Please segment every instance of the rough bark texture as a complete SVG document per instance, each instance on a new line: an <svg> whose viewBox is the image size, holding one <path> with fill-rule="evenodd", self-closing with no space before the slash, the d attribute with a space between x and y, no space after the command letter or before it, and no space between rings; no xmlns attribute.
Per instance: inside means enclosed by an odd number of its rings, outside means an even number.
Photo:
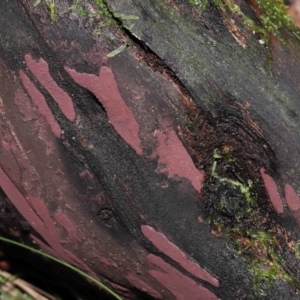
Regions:
<svg viewBox="0 0 300 300"><path fill-rule="evenodd" d="M100 20L96 18L84 18L74 11L64 12L70 5L67 0L59 1L55 23L51 24L47 5L33 6L31 1L0 0L0 125L1 150L0 154L1 218L1 230L28 243L33 241L44 251L85 270L108 285L125 299L277 299L298 299L297 286L276 274L276 278L263 294L257 295L250 270L249 256L240 255L232 239L218 229L225 227L233 228L237 223L237 207L218 216L213 227L207 220L218 208L218 201L224 194L239 202L238 214L250 222L242 225L248 230L254 224L245 217L243 194L229 180L246 185L249 179L255 183L255 194L258 200L256 219L264 230L270 230L275 237L284 268L298 282L300 278L296 247L300 232L299 139L300 43L288 33L285 45L272 38L268 48L247 31L234 15L224 19L213 5L202 14L183 1L110 0L106 3L114 15L115 25L104 29L100 36L91 35ZM126 41L128 45L124 51L110 59L106 55ZM223 172L223 183L210 171L215 161L218 174ZM118 14L138 16L138 20L124 20ZM84 8L91 11L94 4L85 2ZM227 21L235 17L237 24L234 28ZM251 14L249 7L241 0L241 6ZM266 253L249 253L255 258ZM235 239L242 239L239 232Z"/></svg>

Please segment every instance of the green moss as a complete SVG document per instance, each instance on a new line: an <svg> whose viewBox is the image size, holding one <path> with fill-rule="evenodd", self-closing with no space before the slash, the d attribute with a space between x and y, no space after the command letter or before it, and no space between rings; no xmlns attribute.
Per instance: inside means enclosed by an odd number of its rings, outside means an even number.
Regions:
<svg viewBox="0 0 300 300"><path fill-rule="evenodd" d="M229 147L225 147L223 148L223 152L221 155L216 149L214 152L213 156L215 159L212 166L211 171L211 176L212 176L222 183L223 182L227 183L231 185L239 188L241 192L244 196L247 203L253 203L253 201L250 190L251 190L252 185L252 181L251 180L247 180L247 184L243 183L240 181L231 179L224 177L219 176L216 171L217 165L217 160L222 159L226 161L225 168L226 168L232 163L236 160L231 156L231 152ZM239 177L237 174L235 175Z"/></svg>
<svg viewBox="0 0 300 300"><path fill-rule="evenodd" d="M50 13L50 17L51 23L54 23L56 19L56 9L55 0L46 0L46 3L48 7Z"/></svg>
<svg viewBox="0 0 300 300"><path fill-rule="evenodd" d="M294 246L295 250L295 255L296 259L300 260L300 241L297 241L295 244L295 248Z"/></svg>
<svg viewBox="0 0 300 300"><path fill-rule="evenodd" d="M100 18L99 23L99 27L102 26L107 26L112 24L113 20L113 15L108 9L106 5L103 0L94 0L95 5L96 3L97 9L94 10L96 11L91 12L84 9L83 2L82 0L77 0L64 12L66 13L72 11L74 11L79 14L85 17L90 18ZM51 23L53 23L56 21L57 9L56 4L58 0L44 0L49 10ZM43 1L39 0L35 0L33 7L38 5Z"/></svg>
<svg viewBox="0 0 300 300"><path fill-rule="evenodd" d="M240 250L240 253L245 253L250 267L249 271L252 276L252 280L255 292L259 296L267 296L267 292L277 278L281 278L296 289L300 290L300 283L284 269L284 262L279 253L279 241L274 237L274 233L271 231L265 231L260 229L256 230L250 230L246 232L242 232L238 229L235 229L235 232L242 236L237 239L237 244Z"/></svg>
<svg viewBox="0 0 300 300"><path fill-rule="evenodd" d="M35 0L34 4L32 5L35 6L36 6L40 4L41 0Z"/></svg>
<svg viewBox="0 0 300 300"><path fill-rule="evenodd" d="M254 257L248 257L248 262L250 266L249 271L252 276L252 280L255 292L259 296L267 296L267 292L276 279L278 275L282 274L282 261L281 257L277 255L276 240L270 232L266 232L261 230L255 231L249 231L243 234L243 237L237 240L237 243L240 249L240 253L245 252L246 254L252 251ZM245 239L247 239L246 245L245 243ZM239 234L242 232L238 232Z"/></svg>
<svg viewBox="0 0 300 300"><path fill-rule="evenodd" d="M230 148L226 146L220 151L215 150L213 154L214 160L210 172L211 177L207 182L204 189L205 193L206 208L210 221L215 224L219 223L225 226L232 228L242 222L251 222L251 217L257 205L255 189L252 181L250 180L243 181L240 177L234 170L234 166L235 160L232 156ZM230 172L230 177L226 174Z"/></svg>
<svg viewBox="0 0 300 300"><path fill-rule="evenodd" d="M267 296L270 288L276 279L280 278L296 289L300 291L300 283L286 270L284 261L280 254L281 248L280 242L274 227L271 222L268 223L269 216L268 211L263 209L259 204L258 194L255 190L255 184L250 180L243 180L234 170L234 160L230 148L226 146L219 150L215 150L213 154L214 161L211 168L210 177L207 181L204 187L205 206L208 214L208 220L214 228L226 238L232 242L236 249L238 254L244 256L249 266L249 273L251 274L254 292L259 297ZM295 258L299 260L300 246L300 240L294 245Z"/></svg>
<svg viewBox="0 0 300 300"><path fill-rule="evenodd" d="M103 0L94 0L95 5L96 3L96 8L94 11L90 11L86 10L82 2L82 0L77 0L65 11L68 12L73 11L84 17L89 19L95 24L96 24L94 31L91 33L94 35L99 35L101 34L104 27L107 27L112 25L116 25L116 21L114 20L114 16L112 12L110 11L106 5Z"/></svg>
<svg viewBox="0 0 300 300"><path fill-rule="evenodd" d="M249 17L241 10L239 6L235 4L230 0L189 0L189 3L193 5L197 5L199 10L204 10L207 6L209 2L218 7L220 11L223 16L227 15L229 11L230 12L239 15L242 19L245 26L247 28L252 32L259 33L261 36L261 41L266 42L269 40L270 33L276 36L282 41L285 39L281 33L281 29L286 28L292 32L296 37L300 39L300 31L294 24L290 17L287 13L285 3L281 0L255 0L260 12L259 11L258 17L260 22L258 23L254 20Z"/></svg>
<svg viewBox="0 0 300 300"><path fill-rule="evenodd" d="M45 0L47 6L49 10L51 23L54 23L56 19L56 11L55 0ZM41 2L41 0L35 0L35 2L33 4L34 7L40 4Z"/></svg>
<svg viewBox="0 0 300 300"><path fill-rule="evenodd" d="M286 7L283 2L282 0L271 0L273 1L265 0L256 0L257 4L261 8L262 12L261 19L263 25L266 29L267 31L272 32L276 35L279 33L279 29L283 28L281 27L286 27L293 31L297 31L298 35L299 33L287 12L286 11Z"/></svg>

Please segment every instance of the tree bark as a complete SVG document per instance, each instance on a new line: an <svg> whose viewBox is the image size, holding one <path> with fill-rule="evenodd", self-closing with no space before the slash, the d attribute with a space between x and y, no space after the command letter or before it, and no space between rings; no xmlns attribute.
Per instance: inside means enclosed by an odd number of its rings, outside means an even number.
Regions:
<svg viewBox="0 0 300 300"><path fill-rule="evenodd" d="M1 133L0 171L2 231L29 244L36 243L40 249L80 268L104 282L125 299L297 299L300 285L298 246L300 217L299 118L299 93L300 47L299 40L287 31L284 44L272 36L267 44L261 44L256 36L245 28L239 17L229 12L226 17L212 4L202 13L184 1L108 0L101 13L93 1L78 4L89 16L81 16L79 8L66 11L71 5L65 0L57 2L55 19L49 16L49 7L44 3L34 7L31 0L0 2L0 77ZM102 28L101 35L93 35L104 19L111 21L110 26ZM245 11L250 11L248 3L240 1ZM252 264L257 264L263 273L257 274ZM271 265L278 268L270 275Z"/></svg>

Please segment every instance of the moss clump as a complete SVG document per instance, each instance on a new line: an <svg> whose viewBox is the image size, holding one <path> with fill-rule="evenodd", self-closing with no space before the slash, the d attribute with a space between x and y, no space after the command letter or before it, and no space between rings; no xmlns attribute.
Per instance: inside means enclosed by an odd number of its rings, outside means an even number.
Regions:
<svg viewBox="0 0 300 300"><path fill-rule="evenodd" d="M281 29L286 28L292 32L296 36L300 39L300 32L293 22L291 18L286 11L286 6L282 0L255 0L254 3L253 9L255 13L259 20L259 23L255 20L252 19L245 14L238 5L234 4L231 0L188 0L190 4L197 5L199 10L203 10L207 7L208 3L211 3L219 8L220 11L223 16L228 14L230 12L238 15L242 19L245 26L252 32L258 33L261 35L260 39L264 42L268 41L270 34L277 36L281 40L283 40L283 36L280 32Z"/></svg>
<svg viewBox="0 0 300 300"><path fill-rule="evenodd" d="M290 274L286 271L284 261L280 254L280 244L278 239L274 236L274 232L270 230L266 231L262 229L249 230L244 232L239 229L234 230L238 235L236 242L239 252L245 255L249 264L249 271L252 276L252 280L255 293L259 296L267 296L267 293L271 286L277 278L281 278L297 290L300 290L300 283Z"/></svg>
<svg viewBox="0 0 300 300"><path fill-rule="evenodd" d="M219 151L215 150L213 155L214 159L210 172L210 177L205 184L203 191L204 191L205 206L210 224L216 230L226 238L232 242L239 255L243 255L248 263L253 285L254 292L259 297L267 296L270 288L276 279L281 278L297 290L300 290L300 283L286 270L284 261L280 254L283 246L280 242L280 235L285 232L282 227L277 233L276 229L279 225L272 216L269 206L264 207L263 203L259 203L259 199L258 182L254 183L250 180L243 180L240 175L235 172L235 159L233 158L229 147L224 147ZM299 244L296 243L294 251L297 260Z"/></svg>
<svg viewBox="0 0 300 300"><path fill-rule="evenodd" d="M285 27L293 31L296 31L299 35L299 30L297 29L289 15L287 14L286 9L287 8L282 0L271 0L273 1L265 0L256 0L256 2L261 11L260 19L264 27L268 32L272 32L276 35L278 35L280 29Z"/></svg>
<svg viewBox="0 0 300 300"><path fill-rule="evenodd" d="M56 8L55 1L53 0L46 0L46 3L49 9L50 15L51 24L52 23L54 23L56 19Z"/></svg>
<svg viewBox="0 0 300 300"><path fill-rule="evenodd" d="M256 186L249 178L245 183L234 170L234 166L235 160L232 156L230 149L231 148L224 146L221 151L215 150L213 155L214 159L210 172L210 177L207 181L204 187L205 201L205 205L209 220L216 224L223 226L232 228L238 225L242 222L251 228L252 215L257 207L257 201Z"/></svg>
<svg viewBox="0 0 300 300"><path fill-rule="evenodd" d="M56 19L56 7L55 0L45 0L45 2L49 10L51 23L54 23ZM34 4L32 5L35 6L36 6L40 4L41 2L41 0L35 0Z"/></svg>

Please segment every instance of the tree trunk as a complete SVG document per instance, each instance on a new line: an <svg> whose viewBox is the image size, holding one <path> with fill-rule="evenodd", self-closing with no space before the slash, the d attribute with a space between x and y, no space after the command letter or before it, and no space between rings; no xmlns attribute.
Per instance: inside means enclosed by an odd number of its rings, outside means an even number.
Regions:
<svg viewBox="0 0 300 300"><path fill-rule="evenodd" d="M82 269L109 286L124 299L299 299L300 281L299 266L300 184L300 131L299 106L300 46L298 38L288 32L284 33L284 44L272 35L264 45L259 37L246 29L239 15L222 11L212 4L202 13L186 1L120 0L97 1L99 7L92 1L80 1L71 6L68 0L33 5L33 1L1 0L0 5L0 65L1 145L0 159L1 213L1 231L28 244L36 243L40 249ZM242 0L239 7L254 16L248 4Z"/></svg>

